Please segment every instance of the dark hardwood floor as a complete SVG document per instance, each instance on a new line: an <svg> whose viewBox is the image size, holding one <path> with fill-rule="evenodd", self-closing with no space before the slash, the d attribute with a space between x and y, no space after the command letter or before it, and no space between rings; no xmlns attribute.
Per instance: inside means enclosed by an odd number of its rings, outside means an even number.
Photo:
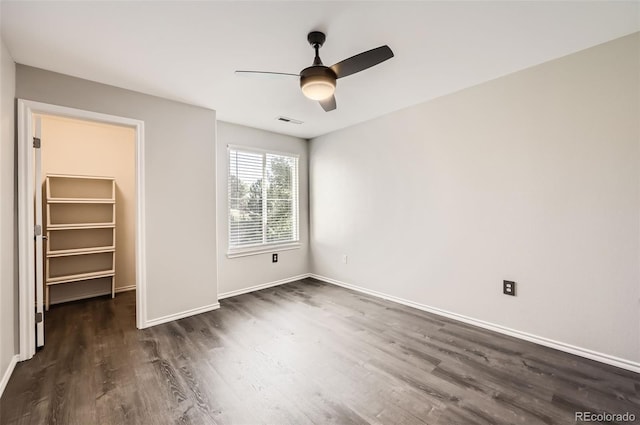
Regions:
<svg viewBox="0 0 640 425"><path fill-rule="evenodd" d="M32 360L18 364L0 402L1 425L25 424L100 425L115 424L426 424L452 425L493 424L573 424L575 411L619 413L630 412L640 419L640 375L453 321L310 279L224 300L219 310L140 331L135 329L135 294L131 293L52 307L47 316L46 347Z"/></svg>

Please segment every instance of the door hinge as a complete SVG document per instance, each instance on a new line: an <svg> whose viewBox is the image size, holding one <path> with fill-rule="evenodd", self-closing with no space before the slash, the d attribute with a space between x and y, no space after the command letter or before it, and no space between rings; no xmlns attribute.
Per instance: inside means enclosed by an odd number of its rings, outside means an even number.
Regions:
<svg viewBox="0 0 640 425"><path fill-rule="evenodd" d="M36 148L41 148L41 139L36 137L33 137L33 147Z"/></svg>
<svg viewBox="0 0 640 425"><path fill-rule="evenodd" d="M35 225L34 232L35 236L40 236L42 233L42 226L40 225Z"/></svg>
<svg viewBox="0 0 640 425"><path fill-rule="evenodd" d="M36 323L40 323L43 322L43 313L41 312L37 312L35 317Z"/></svg>

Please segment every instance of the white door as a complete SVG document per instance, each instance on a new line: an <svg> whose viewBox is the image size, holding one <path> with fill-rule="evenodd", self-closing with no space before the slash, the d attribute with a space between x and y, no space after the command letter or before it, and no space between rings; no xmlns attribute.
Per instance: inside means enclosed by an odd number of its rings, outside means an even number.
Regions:
<svg viewBox="0 0 640 425"><path fill-rule="evenodd" d="M35 125L34 132L34 195L35 200L34 204L35 230L34 234L35 242L35 273L36 315L36 347L40 347L44 346L44 310L43 306L44 302L43 296L44 270L43 240L47 237L44 235L42 211L43 204L42 199L41 153L40 145L41 143L41 117L37 115L33 116Z"/></svg>

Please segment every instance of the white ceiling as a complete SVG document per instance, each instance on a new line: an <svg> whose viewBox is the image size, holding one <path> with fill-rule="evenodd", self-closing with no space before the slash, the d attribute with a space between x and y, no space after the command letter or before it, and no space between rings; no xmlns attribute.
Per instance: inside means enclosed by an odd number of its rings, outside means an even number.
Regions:
<svg viewBox="0 0 640 425"><path fill-rule="evenodd" d="M317 136L581 50L640 30L640 3L636 1L535 1L350 2L344 1L241 2L235 1L105 2L1 1L1 36L16 62L217 110L219 119L306 138ZM328 36L320 55L327 66L360 52L388 43L396 56L381 65L338 81L336 96L339 109L328 113L302 95L296 79L253 79L234 75L235 69L276 71L296 73L312 63L313 53L305 38L310 30L323 30ZM280 115L304 121L302 125L288 124L275 120Z"/></svg>

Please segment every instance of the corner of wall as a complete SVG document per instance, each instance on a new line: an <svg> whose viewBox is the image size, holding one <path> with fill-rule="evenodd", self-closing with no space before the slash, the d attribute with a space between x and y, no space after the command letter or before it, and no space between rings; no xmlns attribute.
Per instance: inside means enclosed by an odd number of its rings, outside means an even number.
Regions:
<svg viewBox="0 0 640 425"><path fill-rule="evenodd" d="M15 118L16 104L15 94L16 82L16 66L4 42L0 38L0 142L0 195L3 201L0 207L0 375L2 379L0 383L0 395L4 389L17 360L17 355L19 343L18 322L18 315L17 236L15 231L17 220L17 199L15 170L17 158L15 154L16 134L16 122Z"/></svg>

